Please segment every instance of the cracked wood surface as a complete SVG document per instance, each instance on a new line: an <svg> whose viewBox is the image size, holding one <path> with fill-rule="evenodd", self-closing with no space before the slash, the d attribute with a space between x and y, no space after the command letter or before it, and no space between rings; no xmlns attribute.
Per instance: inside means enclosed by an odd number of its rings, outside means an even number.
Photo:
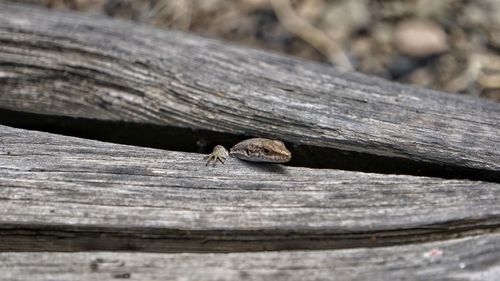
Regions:
<svg viewBox="0 0 500 281"><path fill-rule="evenodd" d="M178 279L191 280L323 280L334 276L339 280L384 280L391 279L444 280L495 280L499 274L500 183L292 167L247 163L231 158L226 165L206 168L201 155L99 142L0 126L0 253L0 263L1 279L12 280ZM68 12L56 12L33 7L0 3L0 108L17 111L214 130L227 133L274 137L292 142L490 171L500 171L500 105L468 96L453 95L396 84L359 74L341 73L328 66L238 46L179 32ZM185 253L190 252L241 252L245 253ZM255 252L265 250L287 250L279 252ZM122 254L104 251L128 251Z"/></svg>
<svg viewBox="0 0 500 281"><path fill-rule="evenodd" d="M447 241L400 246L365 249L332 250L314 251L303 251L215 254L186 253L182 254L85 252L71 253L0 253L0 265L1 277L11 281L22 280L38 281L45 280L115 280L121 278L133 280L271 280L275 281L312 280L336 280L340 281L367 280L379 281L394 280L497 280L500 275L500 234L495 234Z"/></svg>
<svg viewBox="0 0 500 281"><path fill-rule="evenodd" d="M336 170L303 168L269 164L254 164L231 158L224 165L205 167L202 155L114 144L0 126L1 151L0 158L0 250L63 251L88 250L134 250L168 252L193 251L249 251L287 249L327 249L390 245L422 241L430 241L483 233L496 230L500 224L500 184L465 180L447 180L436 178L374 174Z"/></svg>
<svg viewBox="0 0 500 281"><path fill-rule="evenodd" d="M467 96L454 95L392 83L383 80L354 73L342 73L329 66L225 43L176 31L155 29L147 26L69 12L59 12L33 7L0 3L0 108L38 113L196 128L238 134L278 138L293 143L298 143L455 166L500 172L500 104Z"/></svg>

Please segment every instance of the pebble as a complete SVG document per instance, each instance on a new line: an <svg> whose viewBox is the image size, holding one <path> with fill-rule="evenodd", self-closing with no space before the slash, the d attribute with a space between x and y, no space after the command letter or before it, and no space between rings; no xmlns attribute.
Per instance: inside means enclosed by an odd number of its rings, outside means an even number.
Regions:
<svg viewBox="0 0 500 281"><path fill-rule="evenodd" d="M399 23L394 32L394 43L400 52L407 55L418 57L424 57L444 52L448 49L447 38L445 31L437 24L429 21L419 20L410 20Z"/></svg>

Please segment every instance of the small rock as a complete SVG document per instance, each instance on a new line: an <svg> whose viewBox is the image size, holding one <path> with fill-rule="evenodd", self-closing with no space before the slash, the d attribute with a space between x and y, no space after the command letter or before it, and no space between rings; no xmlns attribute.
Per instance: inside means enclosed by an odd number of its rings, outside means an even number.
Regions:
<svg viewBox="0 0 500 281"><path fill-rule="evenodd" d="M412 72L419 66L419 62L417 59L407 56L398 56L387 66L393 77L398 78L406 75Z"/></svg>
<svg viewBox="0 0 500 281"><path fill-rule="evenodd" d="M405 21L397 25L394 35L394 44L402 53L413 56L419 57L423 57L443 52L448 49L447 38L446 34L440 26L432 22L420 20L412 20L408 21Z"/></svg>

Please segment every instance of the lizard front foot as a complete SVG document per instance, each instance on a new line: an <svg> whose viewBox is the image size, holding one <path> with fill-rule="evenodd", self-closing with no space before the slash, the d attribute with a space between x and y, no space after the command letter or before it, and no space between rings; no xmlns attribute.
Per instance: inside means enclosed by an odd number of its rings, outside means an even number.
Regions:
<svg viewBox="0 0 500 281"><path fill-rule="evenodd" d="M214 151L203 158L206 159L207 159L206 165L210 164L211 160L213 162L213 166L215 166L218 160L219 161L223 164L229 155L229 153L224 147L220 145L216 145L213 150Z"/></svg>

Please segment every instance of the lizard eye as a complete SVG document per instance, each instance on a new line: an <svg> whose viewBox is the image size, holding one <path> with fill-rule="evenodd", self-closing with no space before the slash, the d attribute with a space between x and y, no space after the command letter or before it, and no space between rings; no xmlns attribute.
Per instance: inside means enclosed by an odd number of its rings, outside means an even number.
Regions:
<svg viewBox="0 0 500 281"><path fill-rule="evenodd" d="M263 148L263 152L266 154L269 154L270 152L271 151L267 148Z"/></svg>

